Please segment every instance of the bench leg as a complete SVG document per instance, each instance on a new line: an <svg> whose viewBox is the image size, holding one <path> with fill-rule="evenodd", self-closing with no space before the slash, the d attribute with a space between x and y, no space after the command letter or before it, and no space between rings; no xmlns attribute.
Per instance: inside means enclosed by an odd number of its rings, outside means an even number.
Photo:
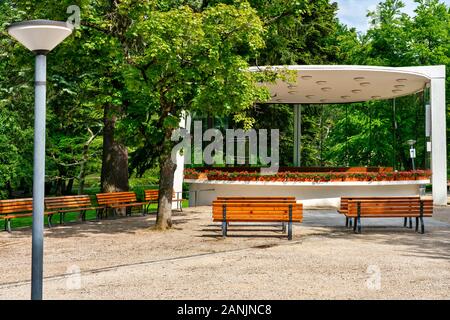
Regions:
<svg viewBox="0 0 450 320"><path fill-rule="evenodd" d="M227 235L227 223L228 222L224 221L222 223L222 236L225 238Z"/></svg>
<svg viewBox="0 0 450 320"><path fill-rule="evenodd" d="M85 221L86 221L86 211L81 211L80 214L80 218L82 222Z"/></svg>
<svg viewBox="0 0 450 320"><path fill-rule="evenodd" d="M409 217L409 229L412 229L412 219L413 218Z"/></svg>
<svg viewBox="0 0 450 320"><path fill-rule="evenodd" d="M353 231L356 233L361 233L361 221L360 217L355 217L354 220Z"/></svg>
<svg viewBox="0 0 450 320"><path fill-rule="evenodd" d="M352 220L352 219L348 217L344 218L346 219L345 226L347 228L352 228L353 225Z"/></svg>
<svg viewBox="0 0 450 320"><path fill-rule="evenodd" d="M51 228L52 226L52 222L51 222L53 215L48 215L47 218L48 223L48 227Z"/></svg>
<svg viewBox="0 0 450 320"><path fill-rule="evenodd" d="M10 234L11 232L11 220L9 219L8 218L5 222L5 228Z"/></svg>
<svg viewBox="0 0 450 320"><path fill-rule="evenodd" d="M286 231L286 223L284 222L282 222L282 233L285 233Z"/></svg>
<svg viewBox="0 0 450 320"><path fill-rule="evenodd" d="M406 229L407 225L407 219L408 218L404 217L404 223L403 225Z"/></svg>
<svg viewBox="0 0 450 320"><path fill-rule="evenodd" d="M424 234L425 230L424 224L423 217L420 217L421 231L421 232L419 233Z"/></svg>
<svg viewBox="0 0 450 320"><path fill-rule="evenodd" d="M419 223L419 219L417 216L415 219L415 231L418 232Z"/></svg>
<svg viewBox="0 0 450 320"><path fill-rule="evenodd" d="M288 222L288 240L292 240L292 222Z"/></svg>

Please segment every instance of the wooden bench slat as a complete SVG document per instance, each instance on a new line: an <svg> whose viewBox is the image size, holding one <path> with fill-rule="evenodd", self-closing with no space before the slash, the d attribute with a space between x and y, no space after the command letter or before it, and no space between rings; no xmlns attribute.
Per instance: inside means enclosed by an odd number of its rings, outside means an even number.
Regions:
<svg viewBox="0 0 450 320"><path fill-rule="evenodd" d="M214 222L222 222L222 231L224 236L226 236L227 230L226 224L229 222L279 222L288 223L288 239L292 240L292 222L302 222L303 216L303 207L301 203L297 203L295 197L219 197L212 203L212 213ZM225 220L224 217L224 209L225 211Z"/></svg>
<svg viewBox="0 0 450 320"><path fill-rule="evenodd" d="M421 215L419 214L387 214L383 215L375 214L366 214L360 217L363 218L405 218L409 217L413 218L418 217ZM357 217L357 214L352 213L350 214L345 215L350 218L354 218ZM424 214L423 217L432 217L432 214Z"/></svg>
<svg viewBox="0 0 450 320"><path fill-rule="evenodd" d="M217 197L216 200L236 200L234 199L243 200L255 200L253 199L259 200L263 200L261 199L268 200L276 199L287 200L295 200L296 198L291 196L281 197L269 196L271 197L247 197L235 196L232 196L228 197Z"/></svg>
<svg viewBox="0 0 450 320"><path fill-rule="evenodd" d="M138 207L142 206L144 215L146 211L145 206L149 204L149 201L138 202L135 192L129 191L127 192L120 192L102 193L96 194L97 202L99 205L104 206L105 209L109 209L128 208Z"/></svg>
<svg viewBox="0 0 450 320"><path fill-rule="evenodd" d="M347 211L348 205L348 201L355 200L371 200L378 201L388 199L402 199L406 200L413 199L418 199L421 197L417 196L395 196L383 197L363 196L351 196L349 197L341 197L341 201L340 208L338 211L339 213L343 214Z"/></svg>
<svg viewBox="0 0 450 320"><path fill-rule="evenodd" d="M227 222L278 222L289 222L289 219L285 219L281 217L267 217L263 216L259 217L247 217L243 216L245 217L233 217L227 218ZM293 217L292 222L302 222L302 219L294 219ZM217 222L221 222L224 220L219 219L215 219L212 221Z"/></svg>
<svg viewBox="0 0 450 320"><path fill-rule="evenodd" d="M348 225L348 218L355 218L355 223L354 230L358 229L359 233L361 229L361 225L360 218L411 218L415 217L420 219L422 234L424 231L424 225L422 217L432 217L433 213L433 202L429 199L422 199L418 196L402 197L399 196L395 197L366 197L362 198L352 197L341 198L341 206L339 212L345 215L347 219L346 225ZM416 224L416 231L418 227L418 223ZM406 225L406 219L405 220L404 225Z"/></svg>

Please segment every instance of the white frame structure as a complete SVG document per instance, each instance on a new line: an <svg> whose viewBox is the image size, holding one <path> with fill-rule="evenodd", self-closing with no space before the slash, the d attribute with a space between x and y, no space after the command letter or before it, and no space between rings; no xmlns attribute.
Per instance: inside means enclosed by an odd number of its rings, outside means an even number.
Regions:
<svg viewBox="0 0 450 320"><path fill-rule="evenodd" d="M349 65L306 65L304 66L279 66L253 67L249 70L256 72L266 69L277 70L287 70L297 75L296 82L290 83L280 80L275 83L265 83L272 95L272 100L268 103L289 103L294 105L295 122L294 161L298 166L300 162L300 155L298 151L300 146L301 104L328 104L360 102L376 99L384 100L413 94L430 87L431 125L431 148L432 192L434 205L447 205L447 152L446 129L446 104L445 77L446 70L444 65L432 66L404 67L353 66ZM184 165L178 165L175 177L174 190L180 192L182 187ZM182 127L189 128L190 119L183 119ZM184 164L184 157L180 155L177 164Z"/></svg>

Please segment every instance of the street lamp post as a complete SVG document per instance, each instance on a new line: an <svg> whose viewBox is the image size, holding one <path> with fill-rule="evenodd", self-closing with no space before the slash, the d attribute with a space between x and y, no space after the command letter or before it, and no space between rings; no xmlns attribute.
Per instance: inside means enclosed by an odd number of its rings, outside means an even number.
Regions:
<svg viewBox="0 0 450 320"><path fill-rule="evenodd" d="M44 214L45 178L45 138L46 116L46 55L68 36L72 33L73 27L71 24L57 21L41 20L32 20L11 24L8 28L8 33L27 48L36 54L35 71L35 97L34 142L33 183L33 211L32 234L32 264L31 287L31 299L36 300L42 300L43 268L43 236Z"/></svg>

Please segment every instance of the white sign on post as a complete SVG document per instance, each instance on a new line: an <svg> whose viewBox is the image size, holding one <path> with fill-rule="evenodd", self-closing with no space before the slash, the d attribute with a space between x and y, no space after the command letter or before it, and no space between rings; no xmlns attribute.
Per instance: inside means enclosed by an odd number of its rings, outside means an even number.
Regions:
<svg viewBox="0 0 450 320"><path fill-rule="evenodd" d="M416 150L413 148L411 148L410 151L410 158L416 158Z"/></svg>

